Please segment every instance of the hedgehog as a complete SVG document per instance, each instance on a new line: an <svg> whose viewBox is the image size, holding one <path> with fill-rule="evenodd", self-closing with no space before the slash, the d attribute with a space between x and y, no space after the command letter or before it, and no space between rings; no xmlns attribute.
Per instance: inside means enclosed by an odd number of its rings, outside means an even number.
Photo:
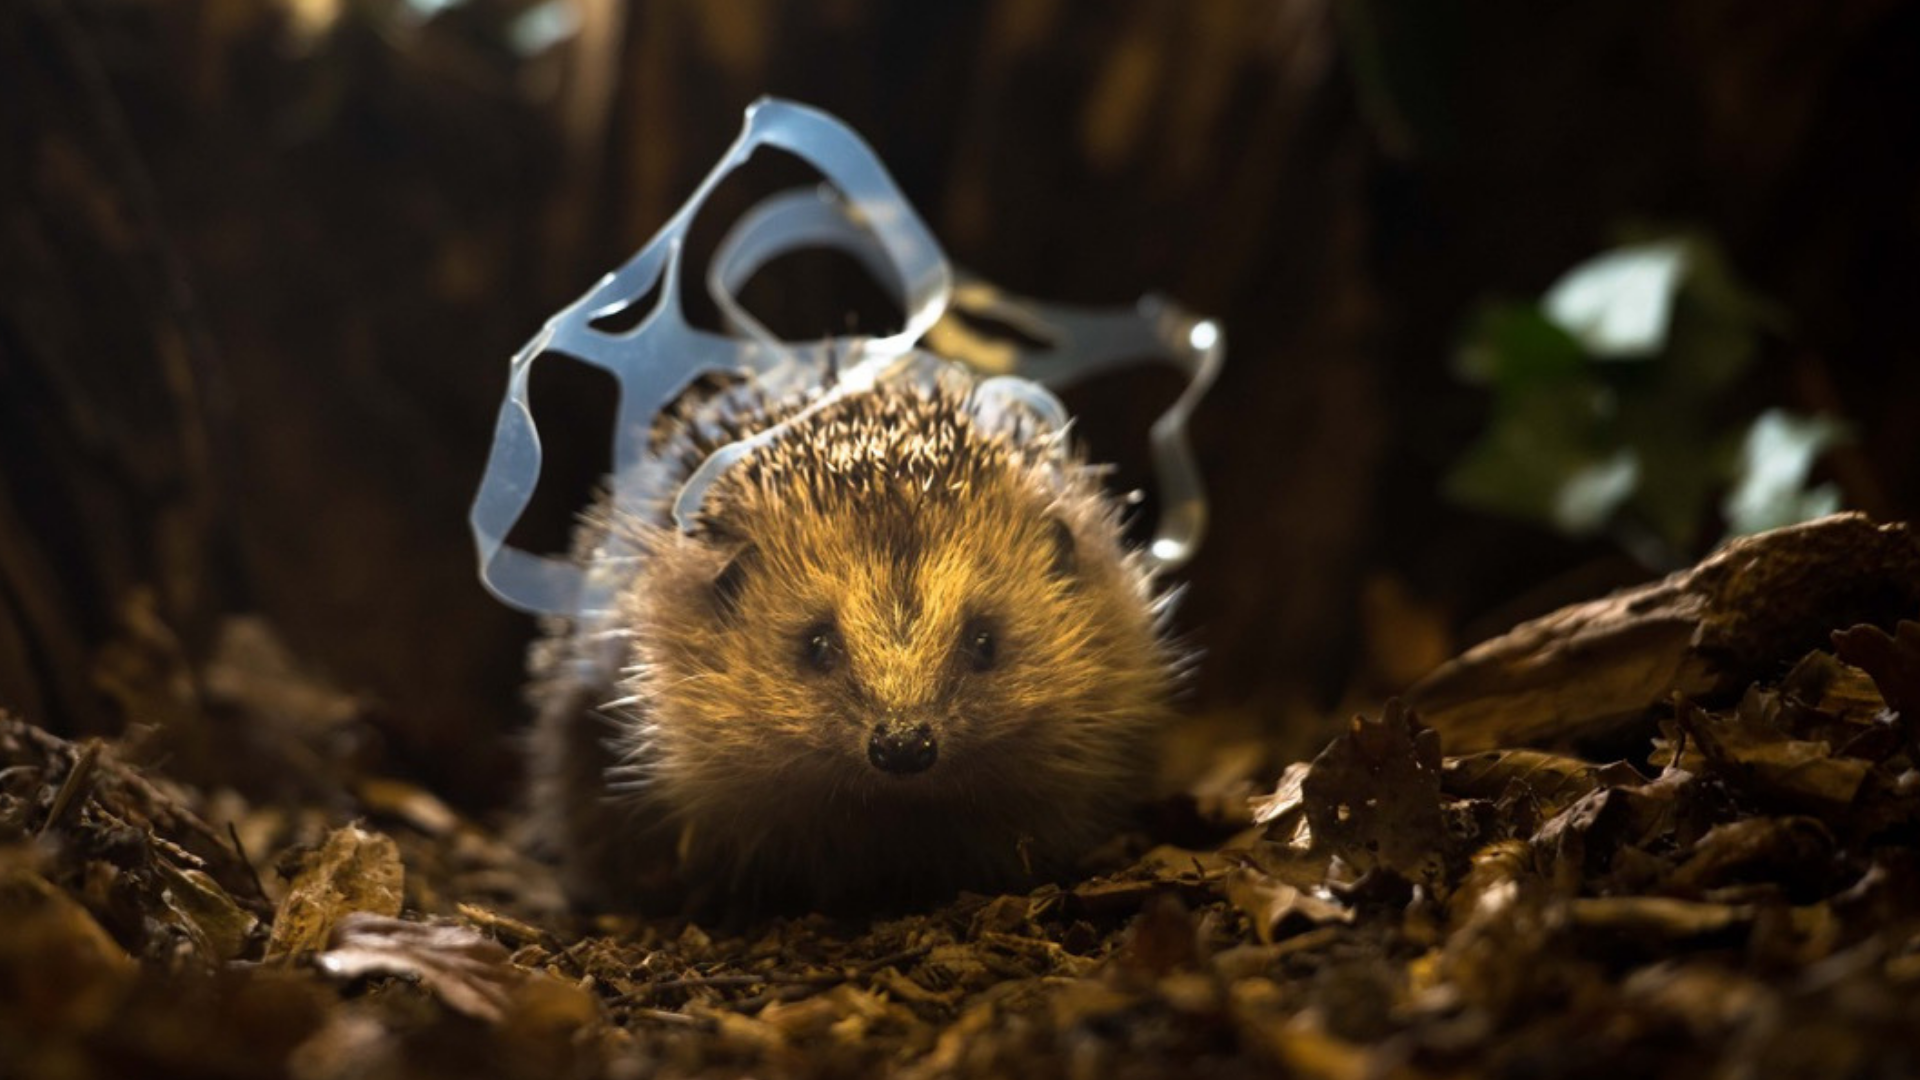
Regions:
<svg viewBox="0 0 1920 1080"><path fill-rule="evenodd" d="M1182 660L1166 632L1172 594L1124 537L1122 503L1065 437L1025 421L984 423L972 380L955 376L929 382L899 379L820 403L821 390L779 396L746 381L687 398L657 423L638 491L619 508L604 496L577 529L574 558L589 566L613 545L640 554L621 569L610 620L599 630L551 619L532 653L531 824L539 846L555 857L568 895L586 909L643 911L668 906L870 908L1032 883L1059 875L1115 830L1147 781L1150 739L1167 714ZM688 476L714 450L783 422L787 428L719 476L689 529L674 528L668 505Z"/></svg>

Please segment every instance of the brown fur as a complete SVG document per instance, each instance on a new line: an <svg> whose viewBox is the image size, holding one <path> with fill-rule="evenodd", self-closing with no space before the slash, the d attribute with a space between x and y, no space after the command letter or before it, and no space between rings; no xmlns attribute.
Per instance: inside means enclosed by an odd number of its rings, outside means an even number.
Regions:
<svg viewBox="0 0 1920 1080"><path fill-rule="evenodd" d="M616 624L631 635L617 688L582 677L565 660L579 653L560 625L535 659L541 715L534 746L536 827L560 853L571 890L591 904L632 907L665 894L670 879L735 897L846 904L1006 884L1061 868L1108 832L1143 778L1146 738L1166 709L1170 667L1152 584L1140 558L1123 547L1117 511L1092 470L1026 432L989 434L974 420L963 392L887 385L809 415L719 480L692 535L668 527L660 504L584 529L582 556L610 529L647 553L620 598ZM655 446L675 467L662 474L661 499L712 447L795 413L797 403L767 404L743 388L681 413ZM868 738L889 717L931 726L939 756L926 772L896 776L869 762ZM809 662L809 641L831 630L827 664ZM985 631L991 654L967 646ZM626 699L597 718L592 705Z"/></svg>

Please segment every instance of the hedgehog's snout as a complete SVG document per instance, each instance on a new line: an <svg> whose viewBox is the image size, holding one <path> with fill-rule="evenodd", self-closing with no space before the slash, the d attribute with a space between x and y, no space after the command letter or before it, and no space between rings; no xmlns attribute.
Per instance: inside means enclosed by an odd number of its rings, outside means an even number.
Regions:
<svg viewBox="0 0 1920 1080"><path fill-rule="evenodd" d="M903 776L924 772L934 764L938 756L938 743L931 725L889 713L873 730L868 745L868 758L873 765L884 772Z"/></svg>

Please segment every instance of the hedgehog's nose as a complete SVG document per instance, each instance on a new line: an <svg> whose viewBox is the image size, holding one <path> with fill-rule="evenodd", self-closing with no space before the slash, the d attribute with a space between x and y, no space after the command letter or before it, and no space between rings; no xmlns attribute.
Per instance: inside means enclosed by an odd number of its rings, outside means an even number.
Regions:
<svg viewBox="0 0 1920 1080"><path fill-rule="evenodd" d="M926 723L913 723L890 716L875 727L869 742L869 759L874 766L886 772L902 776L922 772L934 765L938 755L938 746L931 726Z"/></svg>

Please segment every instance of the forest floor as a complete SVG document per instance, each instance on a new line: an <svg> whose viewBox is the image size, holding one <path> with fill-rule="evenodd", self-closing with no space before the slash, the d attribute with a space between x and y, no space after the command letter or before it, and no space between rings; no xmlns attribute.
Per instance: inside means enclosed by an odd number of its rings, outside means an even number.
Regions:
<svg viewBox="0 0 1920 1080"><path fill-rule="evenodd" d="M1423 725L1421 693L1356 718L1313 759L1269 770L1264 749L1196 725L1183 752L1207 761L1185 791L1144 810L1137 827L1091 857L1085 876L1015 895L964 895L934 910L861 920L798 915L712 925L683 918L584 918L568 913L548 869L519 853L510 822L471 821L422 788L358 770L341 734L361 722L354 699L301 674L260 625L236 622L212 668L157 681L148 725L115 742L68 743L17 717L0 721L0 1074L23 1077L1022 1076L1296 1075L1337 1078L1449 1076L1916 1076L1920 1065L1920 623L1804 625L1833 615L1799 596L1797 646L1732 667L1701 650L1710 633L1609 635L1564 614L1515 631L1531 642L1583 643L1531 701L1580 699L1582 671L1618 671L1626 653L1660 690L1611 733L1624 761L1549 749L1534 708L1526 747L1450 719L1444 730ZM1830 561L1822 576L1761 574L1768 548L1755 547L1737 580L1887 600L1912 617L1920 580L1860 583L1864 562ZM247 755L249 790L193 788L174 777L205 752ZM1653 595L1677 626L1714 617L1687 599L1698 574ZM164 649L107 663L130 686ZM1720 663L1713 684L1687 682L1687 657ZM1457 730L1477 749L1449 755ZM1458 692L1435 716L1462 714Z"/></svg>

